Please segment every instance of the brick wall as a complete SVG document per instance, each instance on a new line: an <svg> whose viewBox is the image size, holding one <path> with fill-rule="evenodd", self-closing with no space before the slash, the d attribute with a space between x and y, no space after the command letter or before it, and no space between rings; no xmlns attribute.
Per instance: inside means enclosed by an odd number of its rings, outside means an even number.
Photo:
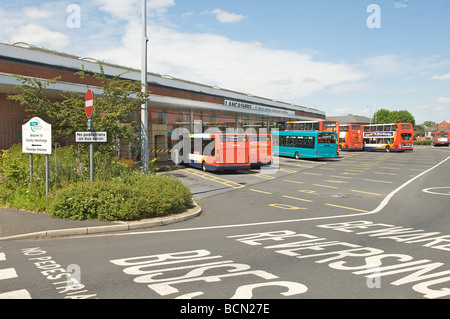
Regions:
<svg viewBox="0 0 450 319"><path fill-rule="evenodd" d="M0 149L9 149L12 145L22 142L19 134L25 121L26 115L24 108L18 102L7 100L7 94L0 93Z"/></svg>

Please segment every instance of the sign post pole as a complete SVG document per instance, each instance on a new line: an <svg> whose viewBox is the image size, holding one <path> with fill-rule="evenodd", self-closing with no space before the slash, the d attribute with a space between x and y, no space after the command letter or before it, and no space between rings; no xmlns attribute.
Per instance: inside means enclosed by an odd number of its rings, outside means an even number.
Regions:
<svg viewBox="0 0 450 319"><path fill-rule="evenodd" d="M48 201L49 187L49 156L50 155L46 154L46 165L45 169L46 181L46 198Z"/></svg>
<svg viewBox="0 0 450 319"><path fill-rule="evenodd" d="M93 99L93 95L92 90L88 89L86 94L85 101L86 114L88 119L88 128L87 126L88 131L92 132L94 131L93 122L93 104L94 106ZM93 182L94 180L94 148L93 150L94 144L90 142L90 181Z"/></svg>
<svg viewBox="0 0 450 319"><path fill-rule="evenodd" d="M30 188L31 190L33 179L32 177L33 173L33 155L34 154L30 153L29 158L30 174Z"/></svg>

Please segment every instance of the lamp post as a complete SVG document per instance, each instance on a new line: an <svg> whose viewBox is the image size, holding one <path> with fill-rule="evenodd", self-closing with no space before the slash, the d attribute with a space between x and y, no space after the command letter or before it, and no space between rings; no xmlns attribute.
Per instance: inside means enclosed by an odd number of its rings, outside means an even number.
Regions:
<svg viewBox="0 0 450 319"><path fill-rule="evenodd" d="M144 104L141 105L141 141L142 145L141 150L141 162L142 168L144 173L147 174L149 170L149 158L148 135L148 101L146 100ZM148 41L147 34L147 23L146 4L146 0L142 0L142 67L141 74L142 92L145 93L147 92L147 45Z"/></svg>

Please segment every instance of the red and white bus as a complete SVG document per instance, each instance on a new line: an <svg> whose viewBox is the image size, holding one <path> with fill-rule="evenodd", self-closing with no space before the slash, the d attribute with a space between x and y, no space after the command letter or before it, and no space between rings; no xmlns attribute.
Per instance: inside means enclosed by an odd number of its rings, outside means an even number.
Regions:
<svg viewBox="0 0 450 319"><path fill-rule="evenodd" d="M249 140L249 161L251 164L251 166L256 166L269 165L272 163L273 159L272 138L272 134L258 134L248 134Z"/></svg>
<svg viewBox="0 0 450 319"><path fill-rule="evenodd" d="M360 124L351 124L347 125L339 125L340 134L339 137L339 144L340 150L347 151L360 151L364 150L363 143L363 126Z"/></svg>
<svg viewBox="0 0 450 319"><path fill-rule="evenodd" d="M388 152L392 151L396 152L409 151L413 151L413 127L411 123L393 123L389 124L379 124L365 125L363 128L364 132L363 133L364 149L367 151L383 151Z"/></svg>
<svg viewBox="0 0 450 319"><path fill-rule="evenodd" d="M198 133L188 135L189 142L184 144L183 153L188 151L188 161L184 163L193 167L201 168L204 171L227 170L249 169L251 166L249 160L249 142L248 135L244 134L226 133L216 134ZM185 149L188 145L190 150Z"/></svg>
<svg viewBox="0 0 450 319"><path fill-rule="evenodd" d="M450 131L436 131L435 134L433 144L435 146L449 146L450 144Z"/></svg>

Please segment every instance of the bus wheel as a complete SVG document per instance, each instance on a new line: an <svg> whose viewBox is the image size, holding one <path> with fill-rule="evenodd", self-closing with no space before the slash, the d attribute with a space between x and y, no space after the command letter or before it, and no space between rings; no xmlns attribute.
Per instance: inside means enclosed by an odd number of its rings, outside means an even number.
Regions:
<svg viewBox="0 0 450 319"><path fill-rule="evenodd" d="M387 151L385 152L390 152L390 147L388 146L386 146L385 150Z"/></svg>
<svg viewBox="0 0 450 319"><path fill-rule="evenodd" d="M299 159L299 154L297 151L294 156L296 158L294 159Z"/></svg>
<svg viewBox="0 0 450 319"><path fill-rule="evenodd" d="M205 161L203 161L202 164L202 170L205 172L207 172L207 170Z"/></svg>

